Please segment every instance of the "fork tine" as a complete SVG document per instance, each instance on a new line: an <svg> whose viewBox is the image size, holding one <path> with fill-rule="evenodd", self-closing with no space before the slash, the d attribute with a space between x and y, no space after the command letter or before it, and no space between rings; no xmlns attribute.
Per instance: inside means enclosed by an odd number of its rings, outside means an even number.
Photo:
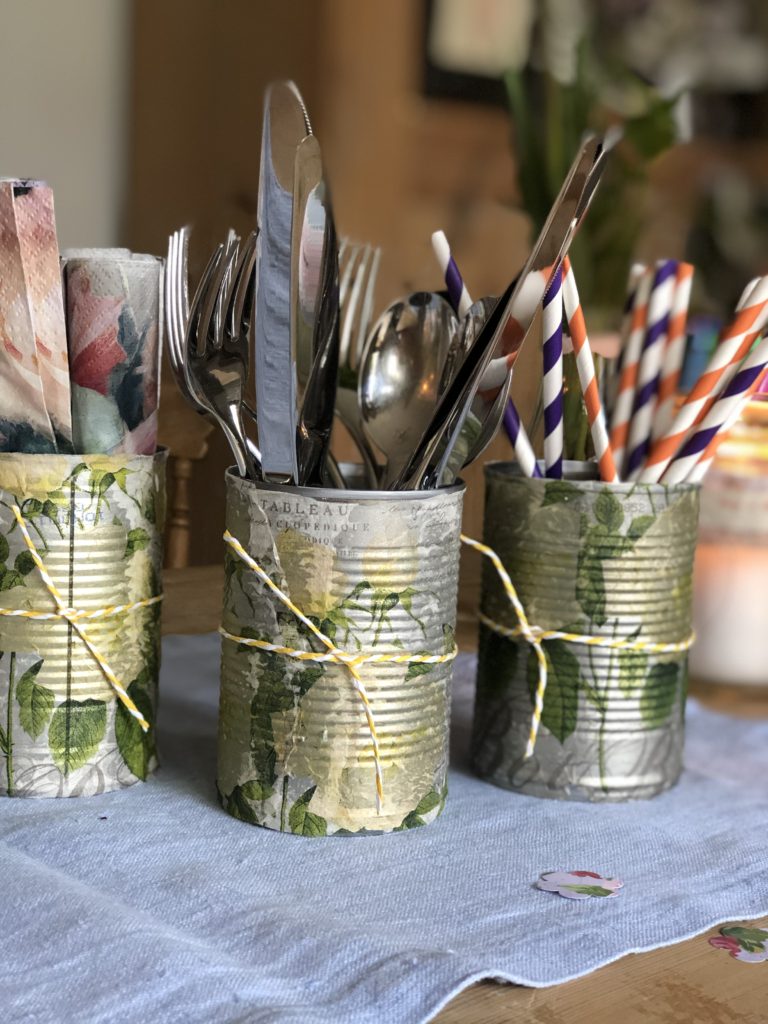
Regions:
<svg viewBox="0 0 768 1024"><path fill-rule="evenodd" d="M205 349L205 335L200 332L203 304L208 295L209 288L223 258L224 252L224 244L219 244L212 254L197 287L191 306L185 334L185 352L190 352L194 343L196 354L203 356Z"/></svg>
<svg viewBox="0 0 768 1024"><path fill-rule="evenodd" d="M370 251L370 247L366 246L361 248L360 257L355 267L350 290L343 307L343 314L340 335L340 351L339 360L341 365L349 365L350 344L361 293L362 284L365 278Z"/></svg>
<svg viewBox="0 0 768 1024"><path fill-rule="evenodd" d="M226 321L228 334L234 339L247 331L250 324L251 314L250 304L248 298L251 291L251 283L254 279L254 270L256 258L256 241L258 232L254 231L249 236L242 249L229 293L226 310Z"/></svg>
<svg viewBox="0 0 768 1024"><path fill-rule="evenodd" d="M224 258L219 270L215 284L212 284L209 299L206 305L211 312L209 321L203 316L204 337L213 344L213 348L220 349L224 341L224 324L225 304L238 254L240 241L239 237L230 229L226 240Z"/></svg>
<svg viewBox="0 0 768 1024"><path fill-rule="evenodd" d="M356 243L347 242L343 250L346 257L344 264L343 271L341 265L342 260L340 252L340 269L339 302L340 306L344 305L352 277L355 264L362 247Z"/></svg>
<svg viewBox="0 0 768 1024"><path fill-rule="evenodd" d="M367 269L367 278L356 340L350 351L350 365L352 369L357 369L369 331L372 317L375 289L381 254L381 247L371 247L371 259Z"/></svg>

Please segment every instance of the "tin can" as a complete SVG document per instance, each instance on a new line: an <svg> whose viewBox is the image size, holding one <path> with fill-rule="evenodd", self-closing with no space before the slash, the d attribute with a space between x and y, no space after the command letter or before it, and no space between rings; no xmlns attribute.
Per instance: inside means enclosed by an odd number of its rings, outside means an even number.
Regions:
<svg viewBox="0 0 768 1024"><path fill-rule="evenodd" d="M479 775L500 786L535 796L587 801L618 801L650 797L674 785L681 772L687 678L687 652L654 653L550 639L543 641L549 676L540 728L532 756L525 759L538 676L536 654L522 638L509 639L493 627L516 628L516 615L491 563L483 568L476 703L472 745L473 764ZM566 464L563 480L528 479L512 464L492 464L486 467L485 542L496 551L510 575L531 626L585 636L666 645L684 644L691 634L692 573L698 520L697 485L604 484L595 479L592 464Z"/></svg>
<svg viewBox="0 0 768 1024"><path fill-rule="evenodd" d="M223 638L218 751L218 787L222 805L230 814L256 825L307 835L383 833L424 825L439 815L446 797L451 668L455 625L463 485L432 492L381 492L282 487L243 480L230 470L227 479L227 527L251 557L341 652L359 654L450 656L437 664L389 661L362 664L358 670L369 699L379 746L384 798L377 811L375 762L371 733L349 669L342 664L297 659ZM266 641L295 651L324 652L325 648L230 547L226 554L223 630L231 636Z"/></svg>
<svg viewBox="0 0 768 1024"><path fill-rule="evenodd" d="M165 497L164 485L166 450L153 456L0 454L0 610L0 701L0 795L36 797L86 796L128 786L147 778L156 765L154 730L160 643L160 603L117 614L77 621L151 726L147 734L125 709L96 660L72 625L62 618L36 618L7 612L55 612L55 603L31 555L13 511L17 507L36 550L67 608L84 613L137 602L160 595Z"/></svg>

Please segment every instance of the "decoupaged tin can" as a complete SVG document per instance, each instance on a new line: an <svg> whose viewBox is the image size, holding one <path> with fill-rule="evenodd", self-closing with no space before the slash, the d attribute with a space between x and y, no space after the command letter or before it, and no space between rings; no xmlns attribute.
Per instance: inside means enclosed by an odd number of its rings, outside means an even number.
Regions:
<svg viewBox="0 0 768 1024"><path fill-rule="evenodd" d="M647 651L590 646L554 638L543 642L549 672L541 726L532 756L525 758L538 676L535 654L523 638L509 639L493 626L517 627L516 615L490 562L483 569L479 655L472 755L477 774L500 786L536 796L589 801L617 801L650 797L674 785L681 771L687 670L687 652L655 654ZM487 466L484 541L497 552L510 575L532 626L594 637L675 645L691 637L692 572L698 521L698 488L694 485L601 484L589 464L567 464L564 480L528 479L509 463Z"/></svg>
<svg viewBox="0 0 768 1024"><path fill-rule="evenodd" d="M35 797L86 796L128 786L146 778L156 765L154 730L160 641L160 607L159 603L127 612L77 621L151 727L147 733L122 705L90 650L67 620L0 614L0 795ZM56 605L27 546L12 508L18 508L35 548L67 608L88 612L156 597L161 591L162 534L165 511L165 450L151 456L0 454L0 611L51 613Z"/></svg>
<svg viewBox="0 0 768 1024"><path fill-rule="evenodd" d="M218 753L218 790L226 811L250 823L306 835L385 833L427 824L440 814L446 797L451 659L431 665L413 662L365 663L358 669L368 696L378 738L384 798L377 812L374 751L362 702L345 665L293 658L240 643L223 638ZM343 653L451 656L454 643L463 485L432 492L383 492L289 488L248 482L229 472L227 482L227 529L301 612ZM326 649L231 548L227 548L223 628L230 636L261 640L294 650L322 652Z"/></svg>

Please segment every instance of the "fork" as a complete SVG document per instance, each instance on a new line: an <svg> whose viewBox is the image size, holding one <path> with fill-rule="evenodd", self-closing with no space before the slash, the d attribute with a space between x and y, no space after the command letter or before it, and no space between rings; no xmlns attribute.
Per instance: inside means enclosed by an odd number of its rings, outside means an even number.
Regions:
<svg viewBox="0 0 768 1024"><path fill-rule="evenodd" d="M373 489L379 486L380 466L362 429L357 386L357 377L361 355L372 319L374 291L381 253L380 248L355 243L343 238L339 248L340 278L339 299L341 313L338 385L336 399L336 415L345 427L360 453L367 482Z"/></svg>
<svg viewBox="0 0 768 1024"><path fill-rule="evenodd" d="M208 262L190 307L188 291L187 256L189 230L183 228L170 235L165 290L165 301L169 359L177 384L185 398L198 412L214 419L223 431L232 450L240 474L258 478L259 451L243 429L238 393L242 397L248 367L248 331L251 317L253 267L255 256L255 235L249 238L238 257L239 241L231 232L226 243L217 247Z"/></svg>

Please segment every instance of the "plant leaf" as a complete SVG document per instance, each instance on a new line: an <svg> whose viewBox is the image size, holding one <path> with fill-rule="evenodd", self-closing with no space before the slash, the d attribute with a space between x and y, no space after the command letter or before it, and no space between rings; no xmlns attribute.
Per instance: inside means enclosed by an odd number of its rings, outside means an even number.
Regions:
<svg viewBox="0 0 768 1024"><path fill-rule="evenodd" d="M9 545L6 537L2 534L0 534L0 563L3 563L7 561L9 554Z"/></svg>
<svg viewBox="0 0 768 1024"><path fill-rule="evenodd" d="M49 746L54 761L64 775L84 765L96 751L104 736L106 727L106 703L100 700L88 699L84 701L67 700L55 709L50 725L48 735Z"/></svg>
<svg viewBox="0 0 768 1024"><path fill-rule="evenodd" d="M624 513L621 504L612 492L606 488L601 491L595 500L594 513L598 522L606 527L612 532L617 531L623 523Z"/></svg>
<svg viewBox="0 0 768 1024"><path fill-rule="evenodd" d="M154 757L156 748L154 737L154 714L152 702L146 688L148 683L147 675L145 671L127 687L127 692L143 716L150 724L150 730L145 732L136 718L119 701L116 708L115 731L117 745L123 759L130 770L137 778L144 780L148 777L150 763Z"/></svg>
<svg viewBox="0 0 768 1024"><path fill-rule="evenodd" d="M148 532L142 528L133 528L128 533L126 547L124 557L128 558L138 550L144 549L148 547L150 543L150 538Z"/></svg>
<svg viewBox="0 0 768 1024"><path fill-rule="evenodd" d="M656 663L650 670L645 687L640 698L640 708L643 719L649 728L657 728L666 722L677 700L679 672L681 666L679 662Z"/></svg>
<svg viewBox="0 0 768 1024"><path fill-rule="evenodd" d="M640 538L653 524L656 520L656 516L649 514L634 517L630 524L627 533L627 537L634 541Z"/></svg>
<svg viewBox="0 0 768 1024"><path fill-rule="evenodd" d="M546 640L544 644L548 673L541 723L562 743L572 734L576 726L578 707L578 694L582 684L579 661L562 640ZM538 684L538 663L535 653L531 650L528 657L527 668L528 685L533 705Z"/></svg>
<svg viewBox="0 0 768 1024"><path fill-rule="evenodd" d="M30 551L24 550L19 553L16 557L14 564L15 569L22 577L27 575L35 569L35 561Z"/></svg>
<svg viewBox="0 0 768 1024"><path fill-rule="evenodd" d="M544 496L541 507L545 507L550 505L581 500L583 496L581 491L573 484L565 480L553 480L546 483L544 492Z"/></svg>
<svg viewBox="0 0 768 1024"><path fill-rule="evenodd" d="M35 739L43 732L51 719L55 698L53 691L37 683L36 678L43 664L42 658L26 670L18 681L16 689L16 697L19 708L19 719L22 727L29 736Z"/></svg>
<svg viewBox="0 0 768 1024"><path fill-rule="evenodd" d="M317 787L313 786L298 798L290 809L288 819L291 833L310 836L319 836L327 834L327 820L309 811L308 806Z"/></svg>

